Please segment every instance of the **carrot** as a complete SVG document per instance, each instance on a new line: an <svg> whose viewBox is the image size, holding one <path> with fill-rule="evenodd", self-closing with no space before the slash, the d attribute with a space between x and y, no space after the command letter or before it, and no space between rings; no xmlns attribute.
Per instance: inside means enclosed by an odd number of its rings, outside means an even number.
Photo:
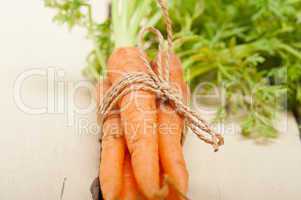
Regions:
<svg viewBox="0 0 301 200"><path fill-rule="evenodd" d="M134 177L133 170L131 165L131 161L130 156L127 151L127 153L125 155L124 167L123 178L123 188L122 190L120 199L123 200L140 200L144 199L140 193L135 179Z"/></svg>
<svg viewBox="0 0 301 200"><path fill-rule="evenodd" d="M155 199L155 197L160 188L159 183L159 163L158 142L158 138L156 126L157 121L156 104L156 96L150 92L140 90L138 91L133 91L122 98L119 102L121 121L124 130L126 141L131 157L131 161L135 178L138 184L140 191L149 199ZM108 73L109 79L113 84L124 77L125 74L136 72L148 72L140 56L146 56L145 54L141 55L138 48L130 47L125 48L118 48L113 52L108 61Z"/></svg>
<svg viewBox="0 0 301 200"><path fill-rule="evenodd" d="M184 126L184 120L182 116L178 115L173 107L171 103L160 103L158 110L158 127L159 137L159 151L160 159L163 170L168 177L173 183L174 188L170 187L169 190L170 191L167 199L173 200L182 199L176 191L177 190L183 194L187 194L188 184L188 173L185 162L181 143L181 139ZM181 62L176 55L172 54L169 59L170 65L170 84L181 92L185 103L187 103L189 96L189 90L183 78L183 73L182 69ZM162 66L164 69L167 59L166 54L162 54ZM153 66L156 72L158 70L157 65L153 62Z"/></svg>
<svg viewBox="0 0 301 200"><path fill-rule="evenodd" d="M122 134L123 132L120 122L120 117L115 115L110 115L105 121L103 125L103 134L101 158L100 169L100 184L104 200L114 200L118 198L121 192L122 188L123 166L125 150L125 142L123 137L113 137L112 134ZM97 100L98 105L101 101L105 92L109 89L110 85L109 80L105 80L99 82L96 87Z"/></svg>

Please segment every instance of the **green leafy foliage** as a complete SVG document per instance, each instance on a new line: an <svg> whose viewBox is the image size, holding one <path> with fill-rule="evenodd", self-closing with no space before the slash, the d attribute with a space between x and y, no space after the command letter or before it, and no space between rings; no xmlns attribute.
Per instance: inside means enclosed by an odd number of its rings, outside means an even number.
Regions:
<svg viewBox="0 0 301 200"><path fill-rule="evenodd" d="M87 5L85 0L68 0L64 1L50 0L45 0L45 6L52 8L57 10L57 12L53 19L57 22L62 23L60 24L66 23L70 29L76 25L85 25L87 20L88 20L85 14L81 9Z"/></svg>
<svg viewBox="0 0 301 200"><path fill-rule="evenodd" d="M217 0L213 1L207 0L190 0L188 4L182 0L173 0L170 10L175 29L175 50L183 61L187 79L191 84L192 90L199 82L208 81L214 83L219 87L225 88L225 103L218 112L223 115L217 117L221 118L244 110L247 114L241 121L243 135L255 138L273 138L277 136L277 132L273 127L273 120L280 109L285 106L286 96L289 100L289 107L293 108L301 105L299 98L301 83L301 45L301 25L300 21L301 5L301 0Z"/></svg>
<svg viewBox="0 0 301 200"><path fill-rule="evenodd" d="M274 138L278 135L273 125L273 121L278 111L282 108L297 109L301 104L301 0L169 0L169 11L173 22L174 34L174 50L181 58L185 72L185 76L191 86L192 90L201 82L208 81L225 90L225 103L220 107L217 118L218 120L239 112L243 112L247 114L241 119L242 135L254 138ZM71 28L76 25L85 28L94 45L93 49L87 59L87 66L84 70L85 75L92 80L96 80L105 73L107 59L115 47L130 45L136 45L138 41L138 31L145 26L155 26L165 35L165 27L158 7L155 0L112 0L111 17L102 23L98 23L93 20L91 10L92 5L86 0L45 0L45 5L56 10L55 21L66 24ZM155 52L156 45L150 45L149 54Z"/></svg>

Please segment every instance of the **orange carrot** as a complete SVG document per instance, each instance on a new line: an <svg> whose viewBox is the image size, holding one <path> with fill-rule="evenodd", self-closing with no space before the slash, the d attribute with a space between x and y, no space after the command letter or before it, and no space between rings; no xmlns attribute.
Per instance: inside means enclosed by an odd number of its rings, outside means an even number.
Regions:
<svg viewBox="0 0 301 200"><path fill-rule="evenodd" d="M133 91L122 98L119 102L120 113L122 125L124 127L124 131L127 144L131 157L131 161L134 174L140 190L148 199L154 199L160 188L159 183L159 163L158 142L158 138L156 126L157 121L156 104L156 96L150 92L144 91ZM138 48L130 47L126 48L122 48L116 49L110 57L108 63L108 73L109 79L113 84L124 77L125 74L136 72L148 72L140 56L146 56L145 54L141 55Z"/></svg>
<svg viewBox="0 0 301 200"><path fill-rule="evenodd" d="M131 161L130 156L127 152L125 155L124 167L123 178L123 188L122 190L120 199L123 200L140 200L144 199L140 193L134 176L133 171L131 164Z"/></svg>
<svg viewBox="0 0 301 200"><path fill-rule="evenodd" d="M183 194L187 194L188 184L188 173L185 162L182 148L181 143L181 138L184 126L184 120L182 116L178 115L172 106L172 104L158 102L160 103L158 110L158 121L159 143L159 149L160 161L164 172L173 183L169 190L168 200L176 200L181 199L180 195L175 191L177 190ZM181 92L185 103L188 101L189 95L189 90L183 78L183 73L181 63L177 56L173 54L169 57L170 67L170 84ZM166 54L162 54L162 63L164 68L167 60ZM156 64L152 64L156 71L158 70ZM162 74L164 75L164 69ZM171 188L174 186L175 188Z"/></svg>
<svg viewBox="0 0 301 200"><path fill-rule="evenodd" d="M100 169L100 184L104 200L114 200L119 198L122 188L123 166L125 150L125 142L123 137L113 137L112 134L122 134L123 132L120 122L120 117L115 115L110 115L105 121L103 125L103 134L101 158ZM110 85L109 80L105 80L99 82L96 87L97 100L98 105L101 101L105 92L109 89Z"/></svg>

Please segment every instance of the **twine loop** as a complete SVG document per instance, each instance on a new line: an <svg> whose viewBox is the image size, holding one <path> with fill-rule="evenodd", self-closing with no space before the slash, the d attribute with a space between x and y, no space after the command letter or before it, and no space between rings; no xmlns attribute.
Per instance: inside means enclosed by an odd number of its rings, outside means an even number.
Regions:
<svg viewBox="0 0 301 200"><path fill-rule="evenodd" d="M167 7L164 0L158 0L160 6L163 14L163 18L165 22L167 31L167 40L168 44L167 51L167 59L164 69L162 63L162 53L164 50L164 38L159 30L158 30L153 27L148 27L141 30L139 34L139 43L140 57L143 61L144 64L147 69L147 73L137 73L125 74L122 79L117 82L109 89L104 96L102 104L98 108L98 114L100 125L102 125L105 120L110 114L111 111L118 102L118 101L131 92L141 90L152 92L157 95L158 98L172 102L177 113L184 117L186 121L186 125L204 142L212 145L215 151L217 151L219 147L225 143L222 136L214 131L204 119L199 114L192 110L184 103L179 91L170 85L169 80L170 71L169 64L169 59L172 49L172 26ZM143 35L148 32L155 34L158 44L158 59L157 63L158 69L158 74L154 71L146 57L143 54ZM184 138L184 134L182 134L182 138ZM100 132L102 135L102 130Z"/></svg>

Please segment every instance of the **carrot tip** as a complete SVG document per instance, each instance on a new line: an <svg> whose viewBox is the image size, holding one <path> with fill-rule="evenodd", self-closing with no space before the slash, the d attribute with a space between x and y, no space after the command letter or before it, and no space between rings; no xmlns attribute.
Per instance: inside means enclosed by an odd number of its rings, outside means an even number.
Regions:
<svg viewBox="0 0 301 200"><path fill-rule="evenodd" d="M178 189L174 183L169 177L169 176L165 174L164 176L163 185L161 189L157 194L156 197L160 199L166 199L167 196L169 192L169 186L171 186L177 194L181 197L186 200L190 200L185 194Z"/></svg>

